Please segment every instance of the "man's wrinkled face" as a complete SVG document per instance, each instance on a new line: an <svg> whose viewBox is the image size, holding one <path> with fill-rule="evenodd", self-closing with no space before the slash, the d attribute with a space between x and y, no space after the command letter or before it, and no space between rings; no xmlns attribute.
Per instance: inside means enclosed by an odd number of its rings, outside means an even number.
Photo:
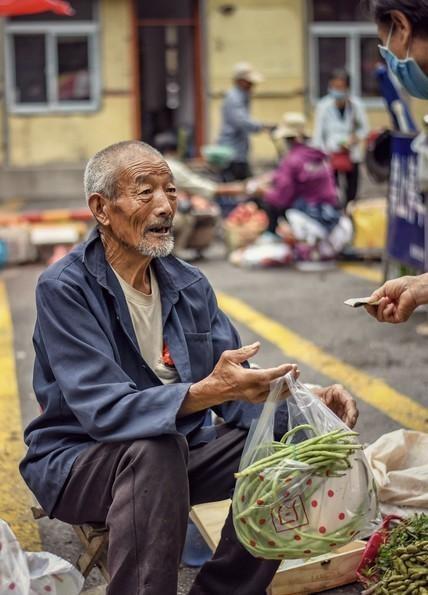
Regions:
<svg viewBox="0 0 428 595"><path fill-rule="evenodd" d="M124 247L136 249L140 254L154 258L167 256L172 250L174 245L172 224L177 206L177 193L169 167L163 159L149 152L137 152L131 157L125 160L119 171L118 190L116 198L110 201L108 207L109 224L111 231Z"/></svg>

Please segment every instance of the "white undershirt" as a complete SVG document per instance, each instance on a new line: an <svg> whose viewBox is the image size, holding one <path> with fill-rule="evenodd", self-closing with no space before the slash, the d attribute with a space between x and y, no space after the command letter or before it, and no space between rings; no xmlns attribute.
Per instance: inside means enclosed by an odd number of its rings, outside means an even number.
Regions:
<svg viewBox="0 0 428 595"><path fill-rule="evenodd" d="M151 289L151 294L146 294L137 290L129 284L113 269L123 291L127 304L142 357L149 366L164 384L168 384L178 382L179 378L175 367L166 366L162 361L163 343L162 310L159 288L153 269L149 269Z"/></svg>

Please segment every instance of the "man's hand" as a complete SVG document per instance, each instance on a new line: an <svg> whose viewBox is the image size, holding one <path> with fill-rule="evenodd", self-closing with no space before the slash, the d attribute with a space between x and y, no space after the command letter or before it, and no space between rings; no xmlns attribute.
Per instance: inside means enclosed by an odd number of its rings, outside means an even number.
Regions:
<svg viewBox="0 0 428 595"><path fill-rule="evenodd" d="M379 302L377 306L366 305L366 311L380 322L399 323L407 321L415 309L420 305L428 302L428 274L417 276L406 276L386 282L383 286L374 292L371 297L371 301L375 302Z"/></svg>
<svg viewBox="0 0 428 595"><path fill-rule="evenodd" d="M312 390L324 403L331 410L350 428L354 427L358 418L359 412L355 400L352 396L342 385L336 384L325 388L316 388Z"/></svg>
<svg viewBox="0 0 428 595"><path fill-rule="evenodd" d="M236 350L228 350L223 353L211 374L199 382L191 386L179 412L179 416L187 415L228 401L241 400L256 404L265 402L269 394L271 382L283 376L291 371L296 379L300 375L296 364L284 364L273 368L263 369L249 369L242 366L244 362L256 355L260 347L260 342L252 344ZM284 390L284 394L288 391Z"/></svg>

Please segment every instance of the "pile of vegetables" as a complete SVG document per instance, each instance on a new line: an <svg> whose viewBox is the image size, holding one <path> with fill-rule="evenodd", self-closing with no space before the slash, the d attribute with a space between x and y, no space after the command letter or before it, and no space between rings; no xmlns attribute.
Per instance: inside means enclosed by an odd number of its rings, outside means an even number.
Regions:
<svg viewBox="0 0 428 595"><path fill-rule="evenodd" d="M357 467L362 461L361 446L356 440L357 433L342 427L321 435L316 435L314 428L308 424L303 424L286 433L281 440L259 445L252 454L252 463L236 473L237 483L233 500L234 526L241 543L254 555L268 559L301 558L324 554L353 540L365 523L368 510L376 499L373 485L354 485L359 494L352 503L348 501L350 470ZM294 444L293 438L301 431L314 437Z"/></svg>
<svg viewBox="0 0 428 595"><path fill-rule="evenodd" d="M361 572L363 579L370 586L362 593L377 595L392 595L396 594L411 595L428 595L428 515L420 513L398 523L389 533L385 542L380 547L375 558Z"/></svg>

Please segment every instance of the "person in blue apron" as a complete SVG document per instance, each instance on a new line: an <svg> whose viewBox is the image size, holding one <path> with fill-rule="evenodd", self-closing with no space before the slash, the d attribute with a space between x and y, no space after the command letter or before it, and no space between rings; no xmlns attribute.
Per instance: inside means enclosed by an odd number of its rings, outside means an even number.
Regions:
<svg viewBox="0 0 428 595"><path fill-rule="evenodd" d="M367 4L374 19L378 26L378 34L381 41L379 49L389 68L409 94L420 99L428 99L428 0L367 0ZM371 301L379 304L366 306L367 311L380 322L399 323L407 321L415 309L420 305L428 303L428 274L417 276L407 276L389 281L371 295Z"/></svg>

